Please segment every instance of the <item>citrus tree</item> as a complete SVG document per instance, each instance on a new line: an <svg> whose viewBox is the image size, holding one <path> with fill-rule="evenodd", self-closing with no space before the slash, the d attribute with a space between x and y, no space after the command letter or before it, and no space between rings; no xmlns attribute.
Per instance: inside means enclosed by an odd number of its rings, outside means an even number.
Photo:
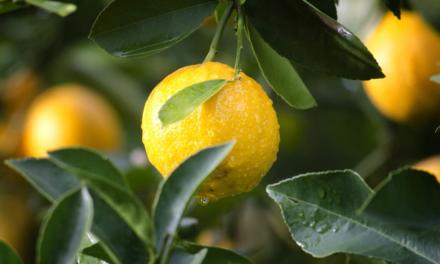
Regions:
<svg viewBox="0 0 440 264"><path fill-rule="evenodd" d="M440 59L440 39L432 10L439 7L439 1L413 1L418 13L400 10L401 2L389 0L383 3L394 13L386 16L378 31L371 36L367 44L380 63L355 34L337 21L336 0L162 0L114 0L99 13L90 31L90 38L101 48L114 56L127 58L152 55L163 51L186 39L207 19L216 20L216 28L205 58L200 58L200 63L183 67L168 75L153 89L145 103L141 122L142 138L149 161L163 177L156 192L151 208L147 210L125 177L112 161L95 150L84 148L63 148L46 152L61 145L41 146L42 137L48 136L44 129L32 123L33 117L26 125L31 132L24 142L28 155L42 157L6 160L6 164L21 174L51 204L39 231L35 263L112 263L116 264L175 263L189 264L206 263L253 263L249 258L224 248L205 246L184 239L181 234L185 228L185 214L194 199L208 207L218 200L254 190L275 162L280 142L280 125L271 101L259 83L242 71L243 52L252 53L265 83L290 107L305 110L319 105L298 72L306 69L316 73L364 81L368 96L384 115L399 122L435 120L440 104L439 79L436 64ZM278 206L292 239L307 253L319 259L341 252L346 263L388 263L417 264L440 263L440 190L434 175L440 178L436 161L429 160L415 165L418 170L406 167L391 172L380 182L371 187L359 173L349 169L314 172L299 175L265 186L266 193ZM69 90L67 95L57 97L56 92L46 94L31 107L41 119L64 119L57 114L67 110L69 119L76 120L79 111L80 117L75 128L67 128L63 136L69 140L77 140L74 130L85 130L85 123L95 124L96 128L78 136L90 146L102 149L115 148L120 144L118 134L106 133L120 129L112 111L106 104L80 87L70 85L57 90ZM76 10L75 5L54 0L0 1L0 13L34 6L65 16ZM236 42L233 65L216 62L225 28L232 24ZM17 255L6 243L0 242L0 263L22 263ZM412 69L391 67L403 52L421 68L416 75ZM404 35L417 35L417 39L402 46L405 51L382 47L393 40L405 41ZM93 107L102 109L99 117L77 103L86 100L93 101ZM418 96L416 85L422 84L429 96ZM44 100L53 100L55 107L44 109ZM401 15L409 20L398 21ZM383 96L393 97L386 101Z"/></svg>

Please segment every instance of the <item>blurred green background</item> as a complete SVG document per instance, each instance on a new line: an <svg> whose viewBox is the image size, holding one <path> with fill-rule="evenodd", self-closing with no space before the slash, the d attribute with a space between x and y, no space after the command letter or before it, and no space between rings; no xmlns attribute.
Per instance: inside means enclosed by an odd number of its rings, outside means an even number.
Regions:
<svg viewBox="0 0 440 264"><path fill-rule="evenodd" d="M259 263L344 263L343 255L317 260L304 253L290 238L276 205L268 199L264 191L266 185L304 172L350 168L356 170L373 186L390 171L438 153L440 144L440 136L434 132L438 124L397 124L387 120L377 112L365 96L361 82L344 80L303 70L301 74L318 103L318 107L304 111L292 109L270 90L266 89L274 102L280 124L281 140L278 160L258 188L250 193L227 199L206 206L192 205L188 217L182 223L182 236L203 243L232 248L250 257ZM19 157L23 119L32 100L44 91L55 85L67 83L78 83L86 86L104 97L117 112L123 126L124 144L119 151L108 154L119 166L146 204L150 203L160 177L148 163L142 146L140 124L143 105L150 91L164 76L185 65L200 63L204 58L215 29L214 19L207 20L197 32L173 48L149 57L123 59L111 57L86 37L97 14L109 1L100 0L77 0L72 2L78 6L78 10L64 19L32 7L0 15L0 138L1 158ZM0 239L9 239L13 245L30 264L34 254L34 245L40 221L47 204L20 177L1 165L0 186ZM361 37L365 37L385 12L385 8L380 1L350 0L341 0L338 7L339 21ZM24 71L32 71L38 79L32 89L24 91L12 110L8 108L10 88L7 84L13 75ZM224 34L217 60L233 65L235 45L234 31L231 24ZM246 47L242 65L245 72L264 84L255 61Z"/></svg>

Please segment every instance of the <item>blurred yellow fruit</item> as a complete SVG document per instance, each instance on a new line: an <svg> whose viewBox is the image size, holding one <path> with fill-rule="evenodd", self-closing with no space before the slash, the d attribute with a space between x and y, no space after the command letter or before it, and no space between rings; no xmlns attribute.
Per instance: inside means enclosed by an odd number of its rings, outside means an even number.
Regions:
<svg viewBox="0 0 440 264"><path fill-rule="evenodd" d="M440 155L436 155L423 160L414 165L415 170L416 169L425 171L435 176L438 182L440 183Z"/></svg>
<svg viewBox="0 0 440 264"><path fill-rule="evenodd" d="M427 25L419 15L405 10L400 21L389 12L365 42L367 46L378 61L386 76L385 78L368 81L364 83L367 94L375 106L387 117L399 122L404 122L434 118L440 119L440 86L429 79L434 75L440 73L440 35Z"/></svg>
<svg viewBox="0 0 440 264"><path fill-rule="evenodd" d="M0 157L5 157L13 155L17 152L21 139L22 125L26 108L29 102L36 92L39 84L39 78L37 74L30 70L20 70L10 75L6 80L0 83Z"/></svg>
<svg viewBox="0 0 440 264"><path fill-rule="evenodd" d="M168 99L182 89L196 83L214 79L223 79L232 80L234 76L234 70L227 65L215 62L208 62L203 64L187 66L180 69L169 75L157 85L151 93L145 105L142 122L143 140L149 160L166 178L181 163L190 156L207 147L234 139L236 143L232 151L201 187L198 194L199 198L205 202L249 191L257 185L275 161L279 142L279 127L276 114L271 101L257 82L242 72L239 79L227 84L214 96L181 121L163 127L157 113Z"/></svg>
<svg viewBox="0 0 440 264"><path fill-rule="evenodd" d="M34 101L29 110L25 123L23 135L23 154L30 156L45 156L48 151L64 147L73 146L85 146L106 151L115 151L120 148L122 140L122 130L116 113L112 108L102 97L88 89L79 85L68 84L53 88L42 94Z"/></svg>
<svg viewBox="0 0 440 264"><path fill-rule="evenodd" d="M211 246L218 247L231 250L234 248L234 242L227 238L225 234L218 232L215 231L217 230L205 230L198 235L196 240L197 244L199 244L205 246Z"/></svg>
<svg viewBox="0 0 440 264"><path fill-rule="evenodd" d="M26 195L19 192L12 193L2 189L0 193L0 240L4 241L17 251L23 256L26 252L26 248L28 245L28 240L31 238L30 233L30 229L32 221L32 217L30 209L27 204Z"/></svg>

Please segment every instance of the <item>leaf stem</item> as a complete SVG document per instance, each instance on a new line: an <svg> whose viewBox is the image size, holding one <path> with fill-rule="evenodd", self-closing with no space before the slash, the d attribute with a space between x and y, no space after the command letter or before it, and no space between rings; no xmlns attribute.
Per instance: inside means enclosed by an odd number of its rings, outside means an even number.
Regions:
<svg viewBox="0 0 440 264"><path fill-rule="evenodd" d="M204 62L212 61L216 54L218 50L217 47L224 31L227 22L232 12L233 8L233 2L231 1L227 7L224 13L219 22L214 36L210 45L210 49L203 62L206 63Z"/></svg>
<svg viewBox="0 0 440 264"><path fill-rule="evenodd" d="M243 48L243 36L244 20L240 2L239 0L234 0L234 1L236 5L237 15L236 30L237 40L236 55L234 67L235 71L234 76L234 80L239 78L239 75L241 70L240 68L241 52Z"/></svg>
<svg viewBox="0 0 440 264"><path fill-rule="evenodd" d="M172 248L174 241L174 236L170 235L168 235L165 240L164 247L162 253L160 257L160 264L168 264Z"/></svg>

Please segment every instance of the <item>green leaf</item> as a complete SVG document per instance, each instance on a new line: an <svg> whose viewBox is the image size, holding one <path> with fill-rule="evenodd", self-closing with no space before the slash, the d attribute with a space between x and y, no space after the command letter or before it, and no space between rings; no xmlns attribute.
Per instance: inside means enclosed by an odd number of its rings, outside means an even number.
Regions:
<svg viewBox="0 0 440 264"><path fill-rule="evenodd" d="M90 37L99 45L112 55L124 57L139 55L150 55L164 50L174 45L185 38L197 29L201 24L204 18L213 13L216 7L218 1L214 0L188 0L172 1L116 0L106 7L98 17L93 26Z"/></svg>
<svg viewBox="0 0 440 264"><path fill-rule="evenodd" d="M110 198L110 203L105 202L97 193L91 192L94 203L94 216L92 230L93 234L103 243L102 245L105 250L112 259L115 264L125 263L142 264L146 263L148 259L148 254L145 244L131 228L127 223L111 205L113 198ZM51 161L47 159L24 159L22 160L11 160L7 161L8 165L22 173L29 182L44 196L53 202L68 191L79 187L79 181L74 175L59 167ZM121 199L117 209L129 218L132 210L134 215L143 206L138 203L131 201L131 195L124 190L116 189L114 199ZM98 188L114 190L113 186L104 180L103 186ZM99 185L100 182L97 178L95 185ZM133 209L133 204L138 209ZM145 223L139 225L143 226L149 222ZM77 172L82 170L74 169ZM124 193L119 196L119 192ZM124 213L126 209L129 213ZM137 222L131 220L130 223ZM145 221L141 219L138 221Z"/></svg>
<svg viewBox="0 0 440 264"><path fill-rule="evenodd" d="M166 103L162 106L159 112L159 117L164 126L166 126L181 120L193 112L195 109L217 93L228 81L226 80L217 79L215 80L210 80L194 84L181 90L168 99Z"/></svg>
<svg viewBox="0 0 440 264"><path fill-rule="evenodd" d="M46 0L25 0L28 4L36 6L45 10L49 12L54 13L58 15L63 17L67 16L76 11L77 8L75 4L70 3L66 3L54 1Z"/></svg>
<svg viewBox="0 0 440 264"><path fill-rule="evenodd" d="M85 255L81 254L79 255L78 264L107 264L105 263L99 259Z"/></svg>
<svg viewBox="0 0 440 264"><path fill-rule="evenodd" d="M4 242L5 241L0 240L0 263L5 264L22 264L22 262L18 256L12 248Z"/></svg>
<svg viewBox="0 0 440 264"><path fill-rule="evenodd" d="M48 157L69 168L67 170L75 174L90 174L94 177L122 187L128 188L128 185L120 172L109 159L105 157L93 150L85 148L65 148L50 153Z"/></svg>
<svg viewBox="0 0 440 264"><path fill-rule="evenodd" d="M332 18L336 20L337 18L337 13L336 4L334 0L303 0L303 1L312 5L326 14Z"/></svg>
<svg viewBox="0 0 440 264"><path fill-rule="evenodd" d="M388 264L384 261L375 259L361 256L351 255L346 257L348 258L348 260L346 264Z"/></svg>
<svg viewBox="0 0 440 264"><path fill-rule="evenodd" d="M431 80L435 82L440 84L440 75L436 75L432 77Z"/></svg>
<svg viewBox="0 0 440 264"><path fill-rule="evenodd" d="M43 224L38 241L37 263L46 264L57 264L74 263L80 248L82 242L91 226L93 214L93 205L92 200L86 188L81 189L71 193L64 197L57 203L53 207L47 218Z"/></svg>
<svg viewBox="0 0 440 264"><path fill-rule="evenodd" d="M208 248L203 248L205 249L202 249L198 252L194 254L190 254L184 251L180 250L175 250L171 256L169 263L172 264L202 264L208 252Z"/></svg>
<svg viewBox="0 0 440 264"><path fill-rule="evenodd" d="M393 13L396 17L400 19L401 17L401 0L384 0L387 6Z"/></svg>
<svg viewBox="0 0 440 264"><path fill-rule="evenodd" d="M112 208L116 211L119 215L142 240L148 243L151 233L150 226L151 222L144 207L125 182L117 179L122 176L117 171L111 163L107 160L98 156L92 159L92 156L97 154L85 149L66 149L49 152L49 158L60 167L79 177L87 182L88 186L93 190ZM88 159L94 161L94 165L89 163ZM110 173L115 173L112 177ZM93 165L90 167L87 165Z"/></svg>
<svg viewBox="0 0 440 264"><path fill-rule="evenodd" d="M378 213L371 197L373 193L360 176L350 170L344 170L300 175L273 185L268 186L267 191L272 198L280 205L284 219L297 243L307 252L316 257L324 257L339 252L368 256L403 264L411 264L440 263L440 256L437 251L440 246L440 235L438 230L409 228L389 221L390 216L386 214L381 217L384 208ZM359 208L369 199L372 204L372 208L367 207L364 214L359 214ZM407 210L407 215L418 212L417 208L411 208L416 203L409 203ZM394 193L392 194L383 194L376 197L388 197L396 194L396 201L400 202L399 198L406 202L405 198ZM399 176L409 181L407 184L413 183L413 177L409 177L407 173ZM403 194L417 199L416 194L410 193ZM380 192L387 192L395 188L388 189L384 187ZM406 184L399 183L396 185L405 186Z"/></svg>
<svg viewBox="0 0 440 264"><path fill-rule="evenodd" d="M106 262L111 264L120 263L118 259L114 256L112 254L102 242L98 242L82 250L82 254L93 257L97 259L103 260Z"/></svg>
<svg viewBox="0 0 440 264"><path fill-rule="evenodd" d="M202 250L207 248L207 254L204 259L203 264L222 264L226 263L241 264L252 264L253 262L246 258L240 255L233 251L227 250L222 248L212 247L207 247L199 245L186 241L177 241L176 249L173 253L171 260L178 259L179 255L182 256L186 254L196 254ZM173 264L179 264L183 262L176 262L169 261Z"/></svg>
<svg viewBox="0 0 440 264"><path fill-rule="evenodd" d="M91 194L93 198L95 210L92 229L93 234L102 242L102 246L107 255L111 259L110 263L121 264L129 263L132 264L147 264L150 257L145 244L121 216L117 212L117 211L104 200L99 195L92 191ZM131 206L131 204L127 202L127 207Z"/></svg>
<svg viewBox="0 0 440 264"><path fill-rule="evenodd" d="M0 14L2 14L10 12L21 8L25 6L21 3L10 2L2 3L0 1Z"/></svg>
<svg viewBox="0 0 440 264"><path fill-rule="evenodd" d="M409 169L403 169L392 173L383 181L365 202L364 207L366 207L365 213L372 217L378 218L382 221L386 221L394 225L399 225L411 228L419 228L432 229L440 227L440 204L431 201L440 201L440 187L435 178L435 177L426 172Z"/></svg>
<svg viewBox="0 0 440 264"><path fill-rule="evenodd" d="M5 163L10 167L18 172L42 195L50 201L54 202L64 195L68 191L79 188L80 184L79 180L72 174L58 167L54 163L47 159L26 158L26 159L7 160Z"/></svg>
<svg viewBox="0 0 440 264"><path fill-rule="evenodd" d="M247 30L253 51L262 74L265 79L276 93L283 98L286 103L293 107L300 109L307 109L316 106L316 102L299 75L290 62L275 51L261 38L253 26L249 25L248 26Z"/></svg>
<svg viewBox="0 0 440 264"><path fill-rule="evenodd" d="M172 239L175 235L179 224L187 205L199 186L209 175L223 160L231 150L234 144L234 141L224 144L204 149L188 159L177 168L163 184L160 191L157 194L154 209L154 226L157 252L161 252L167 239Z"/></svg>
<svg viewBox="0 0 440 264"><path fill-rule="evenodd" d="M384 76L379 66L373 56L356 36L342 25L315 8L300 0L280 0L276 1L262 0L246 1L245 9L250 21L264 40L275 50L280 54L293 62L309 69L350 79L360 79L365 80ZM277 14L268 16L267 14Z"/></svg>

